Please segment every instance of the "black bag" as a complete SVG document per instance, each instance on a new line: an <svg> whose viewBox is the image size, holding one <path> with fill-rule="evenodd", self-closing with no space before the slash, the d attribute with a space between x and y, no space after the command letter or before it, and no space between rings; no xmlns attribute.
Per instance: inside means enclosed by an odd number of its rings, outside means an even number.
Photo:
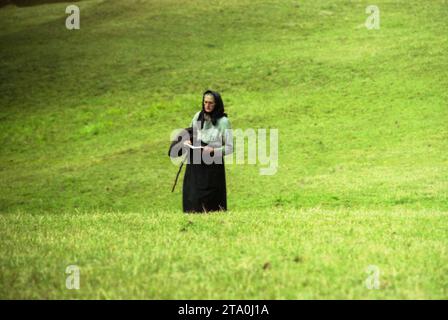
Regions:
<svg viewBox="0 0 448 320"><path fill-rule="evenodd" d="M193 141L193 129L191 126L180 131L175 138L171 143L169 148L168 155L169 157L174 158L182 156L182 155L186 153L184 151L186 150L184 146L180 145L182 143L186 141L187 140ZM177 153L173 149L176 145Z"/></svg>
<svg viewBox="0 0 448 320"><path fill-rule="evenodd" d="M186 147L180 145L180 143L182 143L186 141L187 136L184 135L188 135L190 141L193 141L193 129L191 126L180 131L173 141L172 140L169 148L168 155L168 156L172 158L180 157L181 156L187 152ZM175 187L177 183L178 177L180 173L184 163L187 158L186 156L182 161L176 176L173 187L172 188L172 192L174 192ZM176 145L177 152L176 153L173 149Z"/></svg>

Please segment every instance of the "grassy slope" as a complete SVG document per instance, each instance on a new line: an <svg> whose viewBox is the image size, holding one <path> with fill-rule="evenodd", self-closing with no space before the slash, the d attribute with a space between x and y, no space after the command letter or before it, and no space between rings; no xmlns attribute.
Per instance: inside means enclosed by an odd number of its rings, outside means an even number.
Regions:
<svg viewBox="0 0 448 320"><path fill-rule="evenodd" d="M447 281L441 264L446 261L446 223L448 167L447 140L447 11L447 1L376 1L381 10L381 30L369 32L364 26L366 1L318 1L296 2L213 1L215 6L180 0L174 1L81 1L81 31L67 31L64 26L66 3L20 8L9 6L0 9L0 164L0 210L9 213L2 216L2 258L2 297L55 297L68 292L51 290L62 286L55 268L75 260L95 276L80 296L187 297L189 291L195 296L222 297L361 297L369 293L356 282L363 274L369 252L387 266L390 284L377 297L447 297ZM198 108L201 92L209 86L222 92L233 128L280 128L279 169L275 176L258 176L258 166L227 166L230 216L184 217L181 213L181 193L169 194L176 169L166 157L167 141L172 129L186 126ZM362 226L351 231L369 235L353 253L357 274L342 275L351 270L343 260L359 240L358 236L342 238L340 249L333 251L331 245L318 245L347 232L348 225ZM187 256L188 250L194 253L210 250L215 261L204 275L195 271L205 261ZM133 232L140 224L144 242L160 241L153 251L144 251ZM273 259L269 276L258 281L260 262ZM295 254L305 256L304 268L287 271ZM396 226L399 241L392 246L383 225ZM191 219L200 231L179 233L179 226ZM144 291L144 281L154 282L158 291ZM306 237L292 236L297 227L310 231ZM410 257L407 247L418 246L419 258ZM108 259L114 260L103 278L95 267L107 268ZM38 258L51 251L53 264ZM147 277L127 279L129 270ZM23 284L31 278L36 285L24 291ZM245 256L236 245L247 237L253 237L242 246ZM114 291L116 281L123 281L123 292ZM285 249L273 250L276 236ZM175 253L161 251L168 241ZM308 284L302 288L295 280L298 275ZM330 228L325 238L319 234L320 227ZM192 247L179 256L174 254L191 243ZM289 216L272 216L272 208ZM120 245L130 249L115 256ZM77 226L74 236L62 236ZM127 254L138 261L126 264ZM177 295L173 289L185 278ZM146 265L161 269L144 272ZM226 244L230 255L220 254ZM252 288L235 287L250 282ZM333 216L339 223L328 226ZM318 264L327 257L329 266ZM412 269L410 279L402 273ZM90 237L97 230L98 242ZM316 252L307 245L317 245Z"/></svg>

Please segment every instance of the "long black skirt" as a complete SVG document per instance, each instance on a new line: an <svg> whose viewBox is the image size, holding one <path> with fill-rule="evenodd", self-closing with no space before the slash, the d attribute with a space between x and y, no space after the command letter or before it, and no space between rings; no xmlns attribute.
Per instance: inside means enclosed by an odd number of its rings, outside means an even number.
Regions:
<svg viewBox="0 0 448 320"><path fill-rule="evenodd" d="M189 152L183 184L183 212L190 213L198 212L202 213L212 211L223 211L227 210L226 184L224 159L221 155L219 163L214 162L210 164L204 163L203 159L197 164L193 163L193 152Z"/></svg>

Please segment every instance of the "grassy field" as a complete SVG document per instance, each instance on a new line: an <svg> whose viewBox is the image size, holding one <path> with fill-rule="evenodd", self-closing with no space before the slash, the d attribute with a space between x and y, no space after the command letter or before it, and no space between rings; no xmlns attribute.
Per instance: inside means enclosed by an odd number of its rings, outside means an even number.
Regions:
<svg viewBox="0 0 448 320"><path fill-rule="evenodd" d="M0 298L276 298L353 298L357 299L430 298L448 299L448 56L448 2L443 0L423 1L375 1L381 12L380 30L368 30L365 26L367 1L195 1L191 0L127 1L76 1L81 11L81 30L66 30L66 3L52 3L21 7L10 5L0 7ZM209 87L221 92L233 128L277 128L279 132L279 169L274 176L258 175L262 165L226 165L229 212L194 216L181 213L181 179L174 195L170 191L177 169L166 156L171 130L186 127L200 107L202 92ZM81 269L81 289L65 289L65 267L75 264ZM376 265L381 272L379 289L369 290L365 285L367 266Z"/></svg>
<svg viewBox="0 0 448 320"><path fill-rule="evenodd" d="M193 298L216 299L292 299L351 298L447 298L446 229L448 225L445 214L428 211L415 212L406 210L385 211L307 209L295 211L288 209L265 209L255 212L251 210L232 211L228 214L195 215L184 218L176 211L149 211L141 213L116 213L106 212L68 213L57 215L5 214L1 219L1 228L5 230L2 241L7 246L2 252L1 296L11 298L113 298L188 299ZM64 269L71 264L80 266L80 290L66 290ZM380 289L366 289L367 267L373 264L380 269Z"/></svg>

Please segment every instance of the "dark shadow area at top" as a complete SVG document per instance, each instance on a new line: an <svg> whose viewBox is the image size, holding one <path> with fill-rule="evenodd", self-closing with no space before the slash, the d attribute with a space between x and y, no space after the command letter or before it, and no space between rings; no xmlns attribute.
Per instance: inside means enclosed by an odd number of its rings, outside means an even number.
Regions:
<svg viewBox="0 0 448 320"><path fill-rule="evenodd" d="M82 1L80 0L0 0L0 8L5 6L8 5L14 5L20 7L32 6L44 4L53 3L59 3L63 2L72 3Z"/></svg>

